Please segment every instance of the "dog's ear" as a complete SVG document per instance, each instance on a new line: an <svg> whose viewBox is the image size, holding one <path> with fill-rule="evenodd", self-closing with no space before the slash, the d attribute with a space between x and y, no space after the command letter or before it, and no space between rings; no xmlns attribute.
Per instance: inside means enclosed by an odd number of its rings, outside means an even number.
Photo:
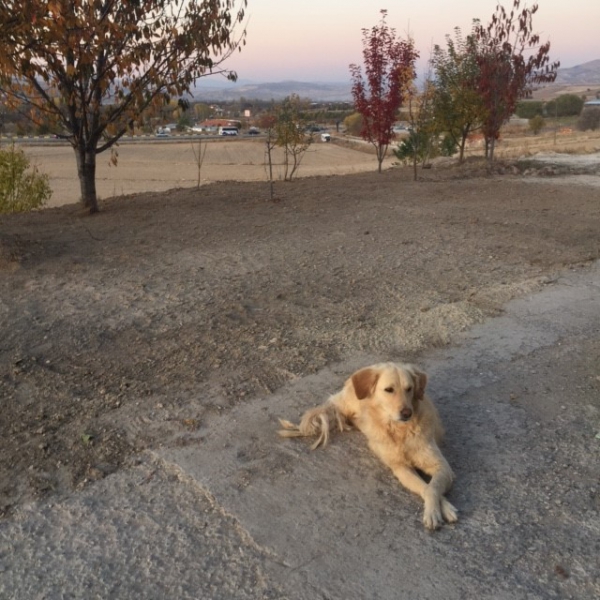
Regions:
<svg viewBox="0 0 600 600"><path fill-rule="evenodd" d="M428 377L426 373L413 365L410 365L410 370L413 377L414 385L414 398L418 400L423 399L428 380Z"/></svg>
<svg viewBox="0 0 600 600"><path fill-rule="evenodd" d="M361 400L367 398L372 392L376 384L379 377L379 372L371 367L367 367L360 370L353 374L351 378L352 382L357 398Z"/></svg>

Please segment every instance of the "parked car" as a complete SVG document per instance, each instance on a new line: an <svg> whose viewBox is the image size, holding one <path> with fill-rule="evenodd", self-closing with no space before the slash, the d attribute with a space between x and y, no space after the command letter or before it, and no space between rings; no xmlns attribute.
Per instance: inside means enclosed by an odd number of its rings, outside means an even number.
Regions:
<svg viewBox="0 0 600 600"><path fill-rule="evenodd" d="M258 135L260 134L260 130L258 128L254 127L250 127L248 131L248 135Z"/></svg>
<svg viewBox="0 0 600 600"><path fill-rule="evenodd" d="M331 140L331 135L328 133L322 133L321 136L321 141L324 142L330 142Z"/></svg>
<svg viewBox="0 0 600 600"><path fill-rule="evenodd" d="M405 124L395 124L393 128L393 133L396 134L404 134L409 133L411 132L411 128L409 125Z"/></svg>

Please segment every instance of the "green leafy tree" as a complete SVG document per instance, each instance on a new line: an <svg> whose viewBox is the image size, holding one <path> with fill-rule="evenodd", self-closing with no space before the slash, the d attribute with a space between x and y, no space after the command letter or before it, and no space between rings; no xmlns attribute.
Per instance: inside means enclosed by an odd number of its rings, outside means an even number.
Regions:
<svg viewBox="0 0 600 600"><path fill-rule="evenodd" d="M405 165L416 164L424 162L428 154L429 136L423 133L411 129L408 136L401 141L393 151L394 155Z"/></svg>
<svg viewBox="0 0 600 600"><path fill-rule="evenodd" d="M439 125L435 117L434 99L436 90L428 74L421 93L417 93L415 86L410 89L408 107L409 121L411 125L409 137L402 142L395 153L399 159L403 153L411 158L413 169L414 180L418 180L418 173L417 168L419 164L426 165L429 158L435 157L438 151Z"/></svg>
<svg viewBox="0 0 600 600"><path fill-rule="evenodd" d="M575 94L564 94L559 96L555 99L548 102L545 107L546 115L550 117L553 116L559 117L568 116L579 116L584 106L584 100L579 96Z"/></svg>
<svg viewBox="0 0 600 600"><path fill-rule="evenodd" d="M50 198L52 194L47 175L39 173L36 167L30 167L30 161L22 150L16 150L13 145L10 149L0 150L0 213L7 213L27 211L42 207Z"/></svg>
<svg viewBox="0 0 600 600"><path fill-rule="evenodd" d="M431 62L433 69L435 91L434 102L435 118L441 131L444 131L459 149L459 162L463 162L466 142L469 135L478 130L482 125L485 114L485 107L478 91L478 84L480 72L477 60L477 39L475 35L469 35L465 40L459 27L455 29L455 40L447 35L445 49L438 45L434 46Z"/></svg>
<svg viewBox="0 0 600 600"><path fill-rule="evenodd" d="M186 113L182 115L177 119L177 126L176 124L177 131L185 131L190 128L191 128L193 124L189 114Z"/></svg>
<svg viewBox="0 0 600 600"><path fill-rule="evenodd" d="M205 103L200 102L194 104L193 107L194 116L197 121L202 121L208 119L213 114L213 109L209 105Z"/></svg>
<svg viewBox="0 0 600 600"><path fill-rule="evenodd" d="M405 40L397 39L395 29L389 27L386 22L387 11L381 10L381 22L370 30L363 28L363 54L365 77L360 66L355 64L349 65L353 82L352 92L356 109L363 117L362 137L374 146L378 162L378 172L382 171L382 164L393 137L393 127L398 111L406 96L409 85L415 78L415 64L418 54L411 39Z"/></svg>
<svg viewBox="0 0 600 600"><path fill-rule="evenodd" d="M515 114L520 118L526 119L530 119L538 115L542 116L544 109L544 103L540 101L525 100L518 103L515 110Z"/></svg>
<svg viewBox="0 0 600 600"><path fill-rule="evenodd" d="M441 156L450 157L457 153L459 150L455 139L448 134L444 134L440 142L439 150Z"/></svg>
<svg viewBox="0 0 600 600"><path fill-rule="evenodd" d="M96 155L112 148L147 107L184 96L198 78L219 72L235 80L235 73L224 70L223 62L244 43L245 31L235 38L235 25L243 21L246 0L237 7L234 0L7 0L0 3L0 91L36 123L43 118L53 122L54 132L68 139L75 152L82 200L92 213L99 209L96 192Z"/></svg>

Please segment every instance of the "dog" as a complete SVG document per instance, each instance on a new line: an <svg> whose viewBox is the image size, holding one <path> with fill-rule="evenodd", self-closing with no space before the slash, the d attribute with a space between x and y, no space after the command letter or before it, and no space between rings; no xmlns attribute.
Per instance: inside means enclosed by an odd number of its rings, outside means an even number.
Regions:
<svg viewBox="0 0 600 600"><path fill-rule="evenodd" d="M423 523L428 530L438 529L444 522L453 523L458 520L457 510L444 496L452 486L454 474L439 448L444 432L438 412L432 402L424 393L428 379L427 374L410 364L381 363L364 368L354 373L345 383L342 390L331 396L324 404L305 412L298 426L284 419L279 419L283 429L278 432L282 437L304 437L317 436L312 449L327 445L332 430L346 431L353 427L359 430L366 436L370 448L384 464L388 466L403 486L423 499L424 503ZM427 481L420 474L425 474L431 480Z"/></svg>

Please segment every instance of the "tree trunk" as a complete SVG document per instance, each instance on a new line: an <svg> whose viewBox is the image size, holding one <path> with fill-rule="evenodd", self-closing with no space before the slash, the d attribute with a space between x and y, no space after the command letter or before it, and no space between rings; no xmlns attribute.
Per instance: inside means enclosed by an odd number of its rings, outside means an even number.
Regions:
<svg viewBox="0 0 600 600"><path fill-rule="evenodd" d="M203 142L202 138L198 138L198 149L197 153L192 141L192 148L197 166L197 187L200 188L201 184L201 170L206 152L207 148L207 144L205 142L203 147Z"/></svg>
<svg viewBox="0 0 600 600"><path fill-rule="evenodd" d="M468 133L464 133L461 138L461 140L459 148L460 149L459 156L459 163L463 163L466 144Z"/></svg>
<svg viewBox="0 0 600 600"><path fill-rule="evenodd" d="M274 197L273 171L272 155L272 151L274 146L271 136L270 130L267 135L266 148L266 153L268 164L268 176L270 187L270 200L273 201Z"/></svg>
<svg viewBox="0 0 600 600"><path fill-rule="evenodd" d="M387 145L375 144L376 152L378 163L378 173L382 173L382 164L387 152Z"/></svg>
<svg viewBox="0 0 600 600"><path fill-rule="evenodd" d="M284 153L283 168L284 170L283 175L283 179L284 181L288 181L289 162L289 148L287 142L284 146Z"/></svg>
<svg viewBox="0 0 600 600"><path fill-rule="evenodd" d="M75 148L78 175L81 189L81 201L91 214L95 213L99 211L96 189L96 154L95 150L90 150Z"/></svg>
<svg viewBox="0 0 600 600"><path fill-rule="evenodd" d="M492 162L494 161L495 139L493 136L490 141L488 157L489 161Z"/></svg>

